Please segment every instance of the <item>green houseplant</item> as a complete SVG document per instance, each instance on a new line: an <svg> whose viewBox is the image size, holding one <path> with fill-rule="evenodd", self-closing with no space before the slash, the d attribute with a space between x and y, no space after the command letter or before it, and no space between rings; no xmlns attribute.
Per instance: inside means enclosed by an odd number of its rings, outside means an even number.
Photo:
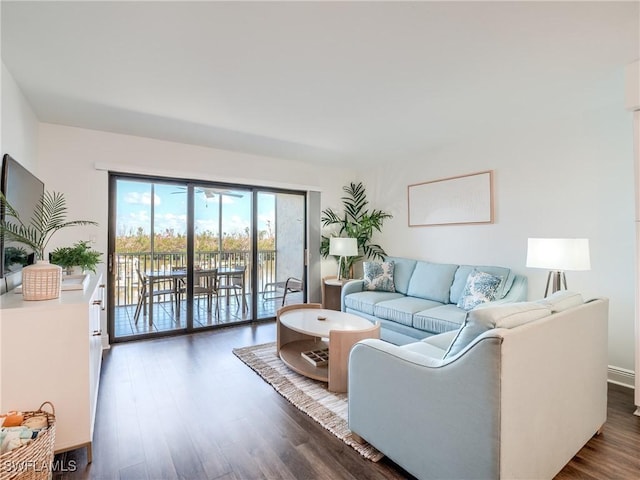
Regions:
<svg viewBox="0 0 640 480"><path fill-rule="evenodd" d="M353 264L362 258L370 258L383 260L386 253L380 245L371 242L375 230L380 233L385 219L392 218L392 214L376 209L370 210L366 207L369 203L366 197L366 189L362 182L357 183L351 182L348 186L344 186L343 191L347 194L341 198L343 204L344 212L340 214L329 208L322 211L321 219L323 227L331 227L333 230L332 234L322 236L320 250L321 255L325 258L329 256L330 236L339 236L356 238L358 246L359 255L354 257L346 257L342 265L341 277L350 279Z"/></svg>
<svg viewBox="0 0 640 480"><path fill-rule="evenodd" d="M91 249L89 241L80 241L69 247L63 247L55 249L50 255L50 259L51 263L58 265L67 270L68 275L74 267L79 267L83 270L89 270L96 274L96 268L101 259L102 253Z"/></svg>
<svg viewBox="0 0 640 480"><path fill-rule="evenodd" d="M46 191L40 198L28 222L24 221L0 191L0 209L3 214L0 223L0 234L4 235L5 239L23 244L33 250L37 261L36 265L28 265L22 271L22 291L24 300L47 300L60 297L62 267L49 264L44 255L46 247L54 234L61 229L74 226L89 225L97 225L96 222L85 220L66 221L67 211L66 202L63 193Z"/></svg>
<svg viewBox="0 0 640 480"><path fill-rule="evenodd" d="M86 220L66 221L67 210L66 201L62 193L45 191L41 197L28 223L24 221L0 191L0 207L4 212L4 216L0 224L0 234L4 235L6 239L23 244L32 249L35 254L37 260L45 260L44 252L53 235L61 229L74 226L99 225L95 222Z"/></svg>

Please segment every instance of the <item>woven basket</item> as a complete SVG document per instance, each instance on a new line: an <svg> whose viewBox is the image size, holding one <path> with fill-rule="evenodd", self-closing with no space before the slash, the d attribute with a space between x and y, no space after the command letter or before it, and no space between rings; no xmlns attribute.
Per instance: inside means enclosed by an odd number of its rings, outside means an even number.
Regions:
<svg viewBox="0 0 640 480"><path fill-rule="evenodd" d="M48 423L48 428L42 432L37 438L29 443L14 449L0 456L0 480L46 480L51 478L52 474L55 438L55 408L51 402L44 402L37 411L23 412L25 420L35 415L46 415ZM42 409L47 404L53 413L46 412Z"/></svg>

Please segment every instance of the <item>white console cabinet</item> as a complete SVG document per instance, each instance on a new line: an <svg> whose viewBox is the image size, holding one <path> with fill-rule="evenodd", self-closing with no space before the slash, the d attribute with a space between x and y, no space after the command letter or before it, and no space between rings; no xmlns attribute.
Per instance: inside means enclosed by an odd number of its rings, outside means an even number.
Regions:
<svg viewBox="0 0 640 480"><path fill-rule="evenodd" d="M0 297L0 413L12 410L35 410L45 401L49 401L56 407L56 438L55 449L56 453L86 446L89 463L92 458L92 442L102 355L100 319L105 300L105 290L101 275L91 277L84 290L63 291L58 299L43 301L24 301L22 295L10 291Z"/></svg>

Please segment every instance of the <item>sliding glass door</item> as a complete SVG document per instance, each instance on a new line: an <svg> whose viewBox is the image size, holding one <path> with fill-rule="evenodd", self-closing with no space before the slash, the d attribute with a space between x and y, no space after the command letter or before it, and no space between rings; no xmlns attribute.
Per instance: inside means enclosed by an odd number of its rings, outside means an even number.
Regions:
<svg viewBox="0 0 640 480"><path fill-rule="evenodd" d="M305 193L273 191L255 188L186 181L169 181L113 174L110 178L110 200L109 269L111 290L110 315L110 338L114 341L161 334L187 332L239 322L272 318L282 303L305 302Z"/></svg>
<svg viewBox="0 0 640 480"><path fill-rule="evenodd" d="M252 194L251 190L222 188L209 185L193 185L194 194L193 263L193 327L198 328L247 320L252 318L251 311L252 299L251 288L253 228L252 223Z"/></svg>
<svg viewBox="0 0 640 480"><path fill-rule="evenodd" d="M109 258L110 273L113 277L112 304L116 307L112 331L115 338L186 328L185 318L181 313L180 295L181 287L180 270L186 267L187 235L187 200L184 188L180 184L129 179L115 180L115 232L111 233L113 247Z"/></svg>

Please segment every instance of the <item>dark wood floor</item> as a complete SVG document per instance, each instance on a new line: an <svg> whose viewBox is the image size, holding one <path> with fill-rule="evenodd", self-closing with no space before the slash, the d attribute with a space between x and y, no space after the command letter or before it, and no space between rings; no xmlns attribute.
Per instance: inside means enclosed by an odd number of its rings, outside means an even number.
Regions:
<svg viewBox="0 0 640 480"><path fill-rule="evenodd" d="M274 341L276 328L272 323L234 327L190 335L117 345L105 353L94 439L94 462L87 466L85 449L77 450L57 456L55 479L244 479L402 479L411 477L387 459L374 463L364 459L292 406L232 354L232 348ZM632 390L611 384L609 391L609 418L602 435L591 440L559 475L557 479L640 479L640 417L633 416Z"/></svg>

